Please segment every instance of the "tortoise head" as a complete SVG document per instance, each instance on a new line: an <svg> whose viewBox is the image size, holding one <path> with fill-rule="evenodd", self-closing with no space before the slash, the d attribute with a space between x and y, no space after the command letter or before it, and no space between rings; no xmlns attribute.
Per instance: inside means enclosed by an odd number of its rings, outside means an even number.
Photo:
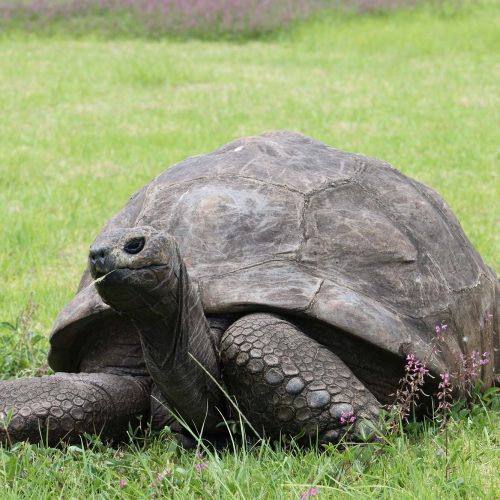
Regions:
<svg viewBox="0 0 500 500"><path fill-rule="evenodd" d="M148 226L128 228L118 228L100 234L91 246L89 253L89 269L101 298L115 310L129 315L136 319L157 316L160 310L164 311L165 303L169 298L175 301L177 294L178 282L181 271L182 263L176 242L172 236Z"/></svg>

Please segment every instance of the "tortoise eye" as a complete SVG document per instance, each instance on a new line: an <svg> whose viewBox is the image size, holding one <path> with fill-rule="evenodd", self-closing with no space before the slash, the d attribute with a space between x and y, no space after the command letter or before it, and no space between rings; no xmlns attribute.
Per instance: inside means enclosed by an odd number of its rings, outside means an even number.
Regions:
<svg viewBox="0 0 500 500"><path fill-rule="evenodd" d="M136 254L140 252L144 247L145 243L145 238L143 237L135 237L137 238L133 238L126 243L123 248L126 253L132 254Z"/></svg>

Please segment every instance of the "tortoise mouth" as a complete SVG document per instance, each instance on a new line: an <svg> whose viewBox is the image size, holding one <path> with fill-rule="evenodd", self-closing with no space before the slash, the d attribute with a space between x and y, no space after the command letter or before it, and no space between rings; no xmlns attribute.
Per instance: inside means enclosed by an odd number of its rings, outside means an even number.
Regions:
<svg viewBox="0 0 500 500"><path fill-rule="evenodd" d="M104 301L113 307L118 309L122 309L121 305L127 302L127 307L137 301L139 296L157 295L161 293L162 284L168 282L169 273L167 265L152 264L152 265L135 268L125 267L117 267L106 272L101 272L102 276L95 279L94 284L99 294Z"/></svg>
<svg viewBox="0 0 500 500"><path fill-rule="evenodd" d="M127 267L118 267L108 270L95 270L92 274L94 278L94 283L98 286L105 286L116 282L117 281L122 281L127 278L127 276L135 270Z"/></svg>
<svg viewBox="0 0 500 500"><path fill-rule="evenodd" d="M94 284L102 300L117 311L125 313L143 308L146 305L154 304L167 295L171 280L171 273L168 265L164 264L153 264L136 268L124 267L117 267L108 271L102 277L95 279Z"/></svg>
<svg viewBox="0 0 500 500"><path fill-rule="evenodd" d="M93 273L94 283L99 286L111 284L118 282L126 282L129 277L133 275L137 276L139 275L143 275L149 271L155 272L156 271L164 271L168 269L168 265L164 264L150 264L152 265L143 266L135 268L127 266L121 267L116 267L104 270L95 270Z"/></svg>
<svg viewBox="0 0 500 500"><path fill-rule="evenodd" d="M102 271L97 271L97 270L93 272L94 281L101 280L108 274L109 274L115 270L113 270L108 272Z"/></svg>

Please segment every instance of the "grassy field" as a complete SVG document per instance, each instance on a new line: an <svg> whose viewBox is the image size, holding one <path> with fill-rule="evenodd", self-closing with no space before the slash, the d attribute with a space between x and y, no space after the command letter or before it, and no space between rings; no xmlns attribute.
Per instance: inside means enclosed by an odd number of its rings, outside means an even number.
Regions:
<svg viewBox="0 0 500 500"><path fill-rule="evenodd" d="M496 271L500 271L498 158L500 13L490 1L447 14L426 9L375 16L329 15L267 40L239 43L192 40L104 39L97 37L41 36L13 30L0 35L0 276L0 321L14 322L31 297L38 307L33 318L35 332L40 335L33 364L43 363L47 335L57 312L72 296L85 265L87 248L105 221L124 204L133 192L165 168L187 156L210 151L236 137L284 128L300 131L342 149L379 157L439 191L452 206L473 244ZM450 427L450 478L444 478L443 435L436 427L424 427L393 439L379 454L371 446L361 456L355 447L340 455L336 450L284 453L268 446L196 459L193 454L171 449L161 440L116 451L97 444L89 450L73 447L65 452L21 445L12 451L0 451L0 494L1 498L74 497L90 496L143 498L159 492L178 498L296 498L313 483L323 498L379 498L499 497L499 409L479 408ZM0 378L20 369L23 343L5 330ZM208 464L200 475L194 465L202 459ZM168 469L169 473L160 483L154 478ZM119 480L126 479L127 485L119 490Z"/></svg>

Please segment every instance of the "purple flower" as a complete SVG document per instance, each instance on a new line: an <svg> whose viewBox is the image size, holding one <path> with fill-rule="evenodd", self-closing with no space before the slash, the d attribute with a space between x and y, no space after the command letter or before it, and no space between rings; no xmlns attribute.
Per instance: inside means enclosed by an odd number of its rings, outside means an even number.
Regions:
<svg viewBox="0 0 500 500"><path fill-rule="evenodd" d="M465 373L465 374L469 379L473 379L477 375L475 371L476 366L475 357L475 352L474 350L470 356L466 356L462 355L462 361Z"/></svg>
<svg viewBox="0 0 500 500"><path fill-rule="evenodd" d="M449 374L447 371L441 374L440 375L441 381L439 385L437 386L441 389L443 389L450 386L449 378Z"/></svg>
<svg viewBox="0 0 500 500"><path fill-rule="evenodd" d="M317 496L319 492L319 488L315 487L310 487L306 492L301 494L300 498L301 500L305 500L306 498L311 497Z"/></svg>
<svg viewBox="0 0 500 500"><path fill-rule="evenodd" d="M122 489L126 487L127 483L126 479L121 479L119 483L119 488Z"/></svg>
<svg viewBox="0 0 500 500"><path fill-rule="evenodd" d="M479 351L473 350L469 356L462 355L462 360L464 372L465 381L471 388L475 380L478 377L482 367L488 364L490 360L488 352L483 352L481 355Z"/></svg>
<svg viewBox="0 0 500 500"><path fill-rule="evenodd" d="M451 395L452 391L450 381L450 376L448 371L444 371L446 372L440 374L441 381L438 386L438 391L437 396L439 403L438 407L438 411L441 411L442 415L441 427L443 428L446 426L448 419L448 414L450 410L451 406Z"/></svg>
<svg viewBox="0 0 500 500"><path fill-rule="evenodd" d="M200 473L205 469L207 468L207 463L206 463L202 461L203 457L203 452L197 450L195 454L196 459L201 460L195 464L195 470L199 473Z"/></svg>
<svg viewBox="0 0 500 500"><path fill-rule="evenodd" d="M207 468L207 464L204 462L200 462L195 464L195 468L198 473L200 473L205 469Z"/></svg>
<svg viewBox="0 0 500 500"><path fill-rule="evenodd" d="M425 375L429 373L429 370L427 369L423 366L419 366L418 368L418 372L422 375Z"/></svg>
<svg viewBox="0 0 500 500"><path fill-rule="evenodd" d="M425 379L429 372L426 366L428 357L422 363L413 352L406 355L405 373L404 377L400 380L400 385L395 394L395 403L388 408L396 410L403 420L407 422L413 405L423 391L422 388L425 383ZM437 342L442 340L442 336L436 335L432 340L431 345L432 353L437 349ZM398 419L394 418L390 428L395 429ZM442 330L442 326L438 324L440 333Z"/></svg>
<svg viewBox="0 0 500 500"><path fill-rule="evenodd" d="M405 371L411 374L418 374L423 377L430 371L416 358L415 354L410 354L406 357L407 362L405 366Z"/></svg>
<svg viewBox="0 0 500 500"><path fill-rule="evenodd" d="M351 411L341 412L340 421L341 425L352 424L356 421L356 417L355 417L353 412Z"/></svg>
<svg viewBox="0 0 500 500"><path fill-rule="evenodd" d="M165 471L158 473L155 480L152 485L154 489L155 488L158 487L163 480L168 476L171 476L173 473L174 472L170 469L166 469Z"/></svg>
<svg viewBox="0 0 500 500"><path fill-rule="evenodd" d="M482 366L487 365L489 362L489 354L488 352L484 352L482 355L481 359L479 361L479 365Z"/></svg>
<svg viewBox="0 0 500 500"><path fill-rule="evenodd" d="M442 321L441 323L435 326L435 333L439 335L441 333L443 333L447 331L448 325Z"/></svg>
<svg viewBox="0 0 500 500"><path fill-rule="evenodd" d="M55 2L51 0L29 0L18 2L10 0L4 6L0 0L0 22L18 18L29 20L31 24L42 24L46 21L55 18L72 18L91 12L97 8L111 14L123 12L129 13L141 20L152 34L156 34L172 32L211 33L223 32L228 33L254 34L268 32L274 29L288 26L295 20L306 19L327 6L323 0L316 1L306 0L140 0L62 0ZM390 0L377 0L385 3Z"/></svg>

